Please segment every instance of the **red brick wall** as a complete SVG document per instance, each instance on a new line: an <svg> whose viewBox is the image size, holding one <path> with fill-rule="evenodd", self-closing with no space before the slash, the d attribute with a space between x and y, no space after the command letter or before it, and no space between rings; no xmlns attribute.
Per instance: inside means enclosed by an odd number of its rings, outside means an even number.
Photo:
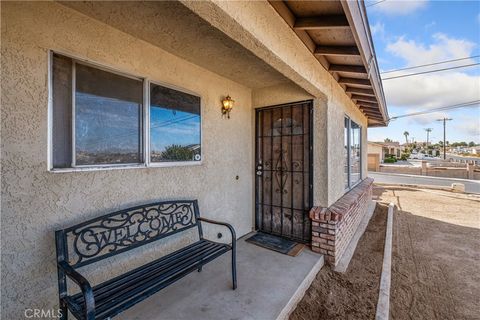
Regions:
<svg viewBox="0 0 480 320"><path fill-rule="evenodd" d="M327 261L332 265L337 265L348 244L352 238L361 220L367 211L372 197L372 187L373 179L367 177L359 184L349 191L332 205L328 208L320 207L313 207L310 212L310 217L312 220L312 250L325 255Z"/></svg>

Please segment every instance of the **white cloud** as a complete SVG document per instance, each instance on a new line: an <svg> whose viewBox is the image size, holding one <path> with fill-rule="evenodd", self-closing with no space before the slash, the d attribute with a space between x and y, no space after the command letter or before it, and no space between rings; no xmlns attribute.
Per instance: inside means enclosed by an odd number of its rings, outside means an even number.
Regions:
<svg viewBox="0 0 480 320"><path fill-rule="evenodd" d="M383 36L385 32L385 28L384 23L383 23L379 21L374 24L370 26L371 31L373 36Z"/></svg>
<svg viewBox="0 0 480 320"><path fill-rule="evenodd" d="M459 69L387 80L383 81L384 89L388 105L401 106L421 110L456 104L480 99L480 76L467 73L466 71L471 69ZM472 55L475 44L467 40L451 38L444 34L438 33L433 36L434 43L427 45L401 37L394 42L387 45L387 51L405 61L406 66L416 66L446 60L462 58ZM411 70L383 74L382 78L394 77L399 75L473 63L473 59L454 62Z"/></svg>
<svg viewBox="0 0 480 320"><path fill-rule="evenodd" d="M480 109L477 109L476 115L478 116L474 117L464 117L454 120L458 120L454 126L454 129L462 133L470 140L479 141L480 139Z"/></svg>
<svg viewBox="0 0 480 320"><path fill-rule="evenodd" d="M388 44L386 50L392 54L401 58L406 61L407 66L412 66L431 63L434 62L459 58L469 57L475 46L475 43L462 39L451 38L442 33L435 33L433 37L434 42L428 46L413 40L408 40L403 37L399 38L393 43ZM459 64L463 64L469 60L464 60Z"/></svg>
<svg viewBox="0 0 480 320"><path fill-rule="evenodd" d="M423 8L427 5L427 0L405 0L399 1L391 0L387 0L376 5L372 6L372 10L380 12L391 15L403 15L408 14L414 12Z"/></svg>
<svg viewBox="0 0 480 320"><path fill-rule="evenodd" d="M383 82L384 89L388 105L403 106L420 110L428 109L456 104L480 99L480 77L458 72L444 72L446 73L430 74L388 80Z"/></svg>

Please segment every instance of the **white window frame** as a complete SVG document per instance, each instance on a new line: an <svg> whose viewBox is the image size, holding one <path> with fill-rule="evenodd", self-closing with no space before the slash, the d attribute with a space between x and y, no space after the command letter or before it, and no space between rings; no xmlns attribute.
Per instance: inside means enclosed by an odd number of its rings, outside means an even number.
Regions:
<svg viewBox="0 0 480 320"><path fill-rule="evenodd" d="M348 185L345 189L345 191L349 191L359 184L363 180L362 159L363 144L362 140L363 132L363 127L359 124L351 119L347 114L343 118L348 120L347 137L347 151L348 149L347 158L347 177ZM359 164L359 173L360 177L357 181L352 184L351 173L352 175L351 168L351 149L352 143L351 138L352 122L358 125L359 131L359 140L360 144L359 145L360 149Z"/></svg>
<svg viewBox="0 0 480 320"><path fill-rule="evenodd" d="M350 153L350 149L351 141L350 143L351 137L350 131L351 125L351 120L349 116L345 114L344 119L344 135L345 133L345 121L346 119L348 123L346 135L347 137L347 147L346 145L347 153L346 161L347 171L347 186L345 187L345 191L347 191L351 189L350 184L351 186L351 168L350 164L351 160ZM344 144L345 142L345 136L344 138Z"/></svg>
<svg viewBox="0 0 480 320"><path fill-rule="evenodd" d="M182 166L201 165L203 161L203 122L203 100L202 96L198 94L187 89L182 88L169 84L160 81L150 80L147 87L148 95L148 134L148 144L147 165L150 167L163 167ZM196 96L200 98L200 142L201 150L200 154L201 158L199 161L181 161L173 162L175 161L165 162L152 162L151 159L150 149L151 145L150 144L151 140L150 133L150 110L151 106L150 95L150 86L151 84L160 86L185 93Z"/></svg>
<svg viewBox="0 0 480 320"><path fill-rule="evenodd" d="M108 65L92 61L86 58L66 52L55 50L48 50L48 124L47 133L48 137L47 150L47 170L54 173L109 170L124 169L134 169L154 167L198 166L203 164L204 157L203 152L203 130L204 100L202 95L187 89L157 81L150 80L148 77L136 75L128 71L123 71ZM77 165L75 162L75 106L76 70L75 66L78 63L122 76L141 81L143 86L142 112L141 145L141 162L137 163L111 164ZM196 96L200 98L200 133L201 161L161 162L150 162L150 85L151 83ZM70 167L66 168L55 168L53 165L53 55L56 54L72 59L72 151L72 162Z"/></svg>

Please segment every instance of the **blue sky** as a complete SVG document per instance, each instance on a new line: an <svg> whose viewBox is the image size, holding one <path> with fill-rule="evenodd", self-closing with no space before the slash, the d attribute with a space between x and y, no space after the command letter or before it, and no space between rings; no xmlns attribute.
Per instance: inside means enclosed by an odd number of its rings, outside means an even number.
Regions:
<svg viewBox="0 0 480 320"><path fill-rule="evenodd" d="M365 1L379 65L381 72L407 67L472 56L480 55L480 1L400 1L388 0L375 4L378 0ZM383 81L390 117L440 107L447 106L480 99L480 66L471 67ZM437 142L443 139L443 128L442 123L434 120L445 117L453 118L447 124L447 140L451 142L458 141L474 141L480 144L480 109L478 106L395 120L391 121L387 128L373 128L368 131L370 141L382 141L386 138L404 142L403 132L407 130L416 141L426 141L425 128L431 128L430 141ZM385 74L381 77L389 77L404 74L480 62L480 57L471 59L401 72Z"/></svg>
<svg viewBox="0 0 480 320"><path fill-rule="evenodd" d="M159 152L164 151L165 147L174 144L185 146L196 144L200 144L200 115L180 111L176 111L158 106L153 106L150 110L151 120L150 126L151 130L151 147L153 152Z"/></svg>

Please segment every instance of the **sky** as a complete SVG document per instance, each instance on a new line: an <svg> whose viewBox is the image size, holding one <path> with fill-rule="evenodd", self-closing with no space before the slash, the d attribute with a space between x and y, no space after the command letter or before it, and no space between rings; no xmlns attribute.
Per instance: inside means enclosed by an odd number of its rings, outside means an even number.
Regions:
<svg viewBox="0 0 480 320"><path fill-rule="evenodd" d="M451 1L429 0L422 1L366 0L366 5L380 72L444 61L480 55L480 1ZM453 105L480 99L480 65L476 66L382 81L390 117L446 106ZM450 142L461 141L480 143L480 105L473 107L463 108L394 120L385 128L370 128L368 132L369 141L383 141L386 137L396 141L405 142L404 130L410 132L409 140L426 141L426 128L432 128L429 141L436 142L443 140L443 123L435 120L447 117L453 119L447 122L447 135L446 140ZM480 57L416 69L382 74L382 78L392 77L404 74L475 63L480 62Z"/></svg>
<svg viewBox="0 0 480 320"><path fill-rule="evenodd" d="M200 144L200 115L187 112L177 111L172 111L172 109L164 108L157 106L152 106L150 113L151 119L150 127L151 129L151 148L153 152L160 152L164 151L166 147L173 144L185 146L197 144Z"/></svg>

